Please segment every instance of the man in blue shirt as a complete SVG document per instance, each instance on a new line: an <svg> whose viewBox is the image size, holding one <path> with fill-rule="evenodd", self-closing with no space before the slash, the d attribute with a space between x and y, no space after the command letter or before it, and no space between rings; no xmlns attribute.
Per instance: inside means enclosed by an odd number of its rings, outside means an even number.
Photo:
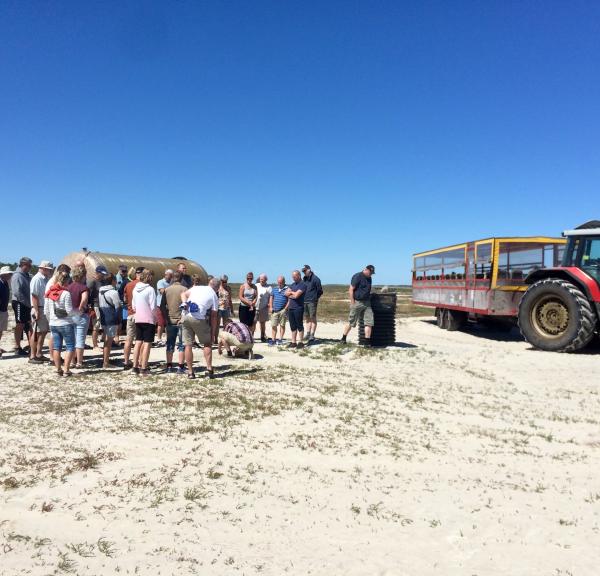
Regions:
<svg viewBox="0 0 600 576"><path fill-rule="evenodd" d="M289 348L304 348L303 342L304 328L303 324L304 306L304 298L306 290L306 284L301 280L301 276L299 270L294 270L292 274L293 282L286 291L286 295L289 299L288 311L290 326L292 333L292 339Z"/></svg>
<svg viewBox="0 0 600 576"><path fill-rule="evenodd" d="M318 302L323 293L321 282L318 276L314 274L309 265L304 265L302 270L304 274L303 281L307 287L305 295L305 307L304 318L308 324L307 340L308 344L314 343L315 339L315 333L317 325L317 310Z"/></svg>
<svg viewBox="0 0 600 576"><path fill-rule="evenodd" d="M348 323L345 327L341 341L345 343L348 334L353 326L354 328L360 320L364 323L366 344L370 346L370 340L374 323L374 317L370 301L372 281L372 277L375 273L375 267L372 265L367 265L364 270L353 275L349 289L349 294L351 303Z"/></svg>
<svg viewBox="0 0 600 576"><path fill-rule="evenodd" d="M270 298L269 305L269 311L271 319L272 337L269 346L282 344L284 335L289 303L289 299L286 294L288 287L283 276L277 277L277 287L273 288ZM277 330L279 326L280 337L277 340Z"/></svg>

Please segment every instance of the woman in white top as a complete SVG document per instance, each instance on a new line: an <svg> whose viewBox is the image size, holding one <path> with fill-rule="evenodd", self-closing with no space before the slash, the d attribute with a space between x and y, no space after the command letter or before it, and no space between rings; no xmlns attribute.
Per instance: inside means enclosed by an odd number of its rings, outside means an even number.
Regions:
<svg viewBox="0 0 600 576"><path fill-rule="evenodd" d="M46 292L44 310L49 321L53 342L53 359L59 376L68 377L72 375L70 368L75 350L75 327L72 316L73 309L71 295L67 289L70 278L68 272L62 271L56 276L55 281ZM63 365L61 354L63 343L66 351Z"/></svg>

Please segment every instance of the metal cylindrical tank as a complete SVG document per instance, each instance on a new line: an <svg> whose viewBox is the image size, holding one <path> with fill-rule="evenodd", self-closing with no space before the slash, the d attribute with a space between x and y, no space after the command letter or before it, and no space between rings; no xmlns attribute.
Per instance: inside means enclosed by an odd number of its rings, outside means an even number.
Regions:
<svg viewBox="0 0 600 576"><path fill-rule="evenodd" d="M395 323L396 301L396 293L371 293L371 305L374 316L374 325L371 336L371 345L376 346L387 346L395 344ZM364 325L362 320L359 325L359 343L364 345L367 341L364 334Z"/></svg>
<svg viewBox="0 0 600 576"><path fill-rule="evenodd" d="M97 252L71 252L63 258L61 262L66 264L73 268L77 262L83 262L88 271L94 270L99 266L105 266L108 271L117 274L119 265L123 264L127 266L128 270L132 267L137 267L142 266L154 272L155 282L162 278L166 269L176 270L179 264L183 262L187 267L187 274L192 275L196 274L200 276L202 284L206 285L208 282L208 275L204 268L194 261L182 257L170 258L165 258L117 254Z"/></svg>

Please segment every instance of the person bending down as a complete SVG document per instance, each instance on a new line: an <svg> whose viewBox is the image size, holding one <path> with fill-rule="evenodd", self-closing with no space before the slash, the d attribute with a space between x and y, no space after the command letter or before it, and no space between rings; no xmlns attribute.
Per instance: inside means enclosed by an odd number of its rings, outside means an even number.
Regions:
<svg viewBox="0 0 600 576"><path fill-rule="evenodd" d="M218 343L218 352L221 356L223 352L223 348L225 348L229 357L241 357L251 359L253 358L253 345L254 343L252 335L248 327L244 324L240 322L231 321L227 325L219 334Z"/></svg>

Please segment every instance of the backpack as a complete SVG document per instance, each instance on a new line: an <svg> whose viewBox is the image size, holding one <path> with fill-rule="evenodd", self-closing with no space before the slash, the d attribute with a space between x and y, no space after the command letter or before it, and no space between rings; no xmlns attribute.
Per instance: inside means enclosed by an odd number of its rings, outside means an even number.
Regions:
<svg viewBox="0 0 600 576"><path fill-rule="evenodd" d="M53 305L53 310L54 314L57 318L62 319L67 318L69 315L66 309L57 305L57 301L52 301ZM60 298L59 296L59 300L60 302Z"/></svg>
<svg viewBox="0 0 600 576"><path fill-rule="evenodd" d="M106 297L106 294L112 290L114 290L118 293L114 288L104 291L99 291L99 304L100 304L100 299L104 300L104 305L99 306L100 316L100 322L102 326L110 326L119 325L121 321L118 314L118 308L113 305Z"/></svg>

